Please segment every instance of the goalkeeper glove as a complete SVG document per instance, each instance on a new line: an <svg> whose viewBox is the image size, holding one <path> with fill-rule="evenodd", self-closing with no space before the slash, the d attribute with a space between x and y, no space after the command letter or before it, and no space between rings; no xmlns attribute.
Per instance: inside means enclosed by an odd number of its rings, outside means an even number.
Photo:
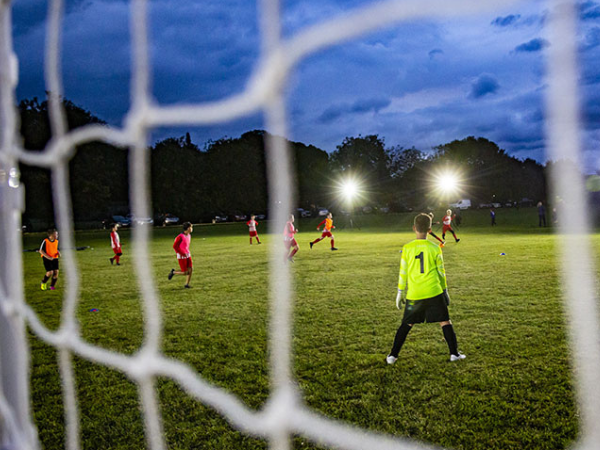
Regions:
<svg viewBox="0 0 600 450"><path fill-rule="evenodd" d="M401 305L404 304L404 291L399 289L398 290L398 291L396 299L396 305L398 309L401 309Z"/></svg>
<svg viewBox="0 0 600 450"><path fill-rule="evenodd" d="M447 289L444 289L442 294L444 298L445 302L447 306L450 304L450 299L449 295L447 291Z"/></svg>

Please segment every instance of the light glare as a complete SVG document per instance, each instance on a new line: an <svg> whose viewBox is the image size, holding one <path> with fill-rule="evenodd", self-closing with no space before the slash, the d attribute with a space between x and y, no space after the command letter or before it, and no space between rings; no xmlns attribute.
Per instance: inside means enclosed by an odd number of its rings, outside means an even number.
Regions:
<svg viewBox="0 0 600 450"><path fill-rule="evenodd" d="M438 186L441 191L447 193L451 193L456 191L458 187L458 178L453 174L448 173L441 175L438 179Z"/></svg>
<svg viewBox="0 0 600 450"><path fill-rule="evenodd" d="M356 183L351 180L347 180L342 183L341 189L342 187L342 192L344 196L347 200L351 200L355 197L358 192L358 187Z"/></svg>

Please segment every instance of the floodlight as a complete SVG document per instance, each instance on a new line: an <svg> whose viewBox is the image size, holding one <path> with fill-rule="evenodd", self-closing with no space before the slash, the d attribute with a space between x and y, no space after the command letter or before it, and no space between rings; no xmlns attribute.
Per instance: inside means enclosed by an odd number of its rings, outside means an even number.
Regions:
<svg viewBox="0 0 600 450"><path fill-rule="evenodd" d="M358 187L357 183L353 180L348 179L350 180L345 180L341 185L341 192L344 197L349 201L353 200L356 196L358 192Z"/></svg>
<svg viewBox="0 0 600 450"><path fill-rule="evenodd" d="M438 187L442 192L447 193L452 193L456 191L459 183L458 178L455 174L449 173L444 173L437 179Z"/></svg>

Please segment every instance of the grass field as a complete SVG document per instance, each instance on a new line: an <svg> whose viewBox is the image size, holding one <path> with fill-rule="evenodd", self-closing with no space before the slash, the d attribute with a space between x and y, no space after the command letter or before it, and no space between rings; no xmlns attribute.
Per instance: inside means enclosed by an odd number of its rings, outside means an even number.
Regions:
<svg viewBox="0 0 600 450"><path fill-rule="evenodd" d="M498 211L496 228L488 226L488 212L466 211L464 225L459 230L460 244L448 243L443 253L452 301L450 312L465 360L451 365L439 325L418 325L411 333L395 366L384 364L401 316L394 304L401 246L413 238L409 225L412 215L377 216L357 219L360 228L346 229L342 220L336 222L336 252L330 252L326 241L309 250L308 242L318 236L315 219L300 221L298 239L301 249L292 268L297 292L293 334L295 376L306 403L323 414L374 430L458 449L561 449L576 439L578 427L554 249L556 238L549 229L538 229L535 209ZM151 248L154 273L164 315L164 352L191 365L202 377L234 393L251 408L262 408L268 396L267 338L268 316L267 289L267 255L269 244L281 235L266 235L264 223L258 229L266 245L249 247L244 224L196 226L191 242L195 269L191 290L183 290L183 276L167 281L167 273L177 263L171 246L179 228L155 229ZM90 245L95 249L77 252L82 285L78 314L84 338L93 344L130 354L142 343L141 308L131 260L129 231L121 231L124 253L121 267L111 266L108 259L112 255L107 231L77 232L77 245ZM146 445L135 386L121 373L75 358L84 449L141 449ZM265 442L234 431L222 417L188 397L172 381L160 380L159 389L167 441L171 449L245 449L266 448ZM64 448L63 412L56 351L32 336L32 386L36 425L45 450ZM53 292L38 289L43 270L38 253L25 253L26 299L49 328L58 328L63 288ZM24 248L37 248L43 235L26 235ZM311 444L297 437L294 448L314 448ZM591 244L600 249L600 235L595 234Z"/></svg>

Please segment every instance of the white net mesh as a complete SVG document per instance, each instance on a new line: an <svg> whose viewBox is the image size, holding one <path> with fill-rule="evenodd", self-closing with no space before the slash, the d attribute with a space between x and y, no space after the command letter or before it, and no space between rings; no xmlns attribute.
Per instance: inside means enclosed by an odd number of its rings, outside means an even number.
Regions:
<svg viewBox="0 0 600 450"><path fill-rule="evenodd" d="M39 445L29 405L28 371L29 355L25 332L25 322L41 340L58 349L66 420L66 447L71 450L80 448L78 408L72 362L73 355L119 370L138 385L149 449L156 450L165 448L155 384L157 376L171 378L196 400L215 409L234 427L246 433L266 439L274 450L290 448L292 434L302 435L316 443L343 449L425 449L424 444L367 432L318 415L303 405L293 383L291 364L291 314L293 298L289 268L279 263L283 243L271 249L270 268L271 292L270 373L273 390L266 408L260 411L251 410L230 393L207 382L188 365L164 356L161 351L161 318L156 290L150 274L147 227L134 228L134 259L144 306L144 345L131 357L90 345L80 335L75 314L80 289L74 249L73 225L68 182L68 165L77 145L96 140L130 147L131 212L140 218L149 216L149 162L146 135L152 127L171 125L204 125L228 121L261 110L265 112L266 126L274 136L287 136L286 108L283 93L291 70L306 57L319 50L394 23L413 18L457 16L507 6L506 0L449 2L445 0L413 1L388 1L371 5L309 28L285 40L281 39L279 0L261 0L262 55L245 92L214 103L171 106L156 105L150 95L147 0L132 0L133 72L130 107L123 130L91 125L68 133L60 101L62 92L60 58L63 0L50 0L46 57L46 77L53 139L42 153L25 152L19 145L15 92L18 77L16 59L12 48L11 1L0 0L0 245L1 263L21 261L20 213L23 208L17 168L19 161L52 170L54 203L63 246L67 281L60 329L49 331L24 301L21 263L0 267L0 444L7 449L37 449ZM594 449L600 433L600 392L597 388L600 371L600 340L594 292L594 268L586 238L589 232L582 181L577 173L562 173L553 175L552 188L564 198L561 224L565 237L561 241L565 294L582 420L580 445ZM550 2L547 130L551 158L579 158L576 46L575 41L575 2ZM273 137L266 142L273 231L282 230L291 205L289 153L284 139Z"/></svg>

